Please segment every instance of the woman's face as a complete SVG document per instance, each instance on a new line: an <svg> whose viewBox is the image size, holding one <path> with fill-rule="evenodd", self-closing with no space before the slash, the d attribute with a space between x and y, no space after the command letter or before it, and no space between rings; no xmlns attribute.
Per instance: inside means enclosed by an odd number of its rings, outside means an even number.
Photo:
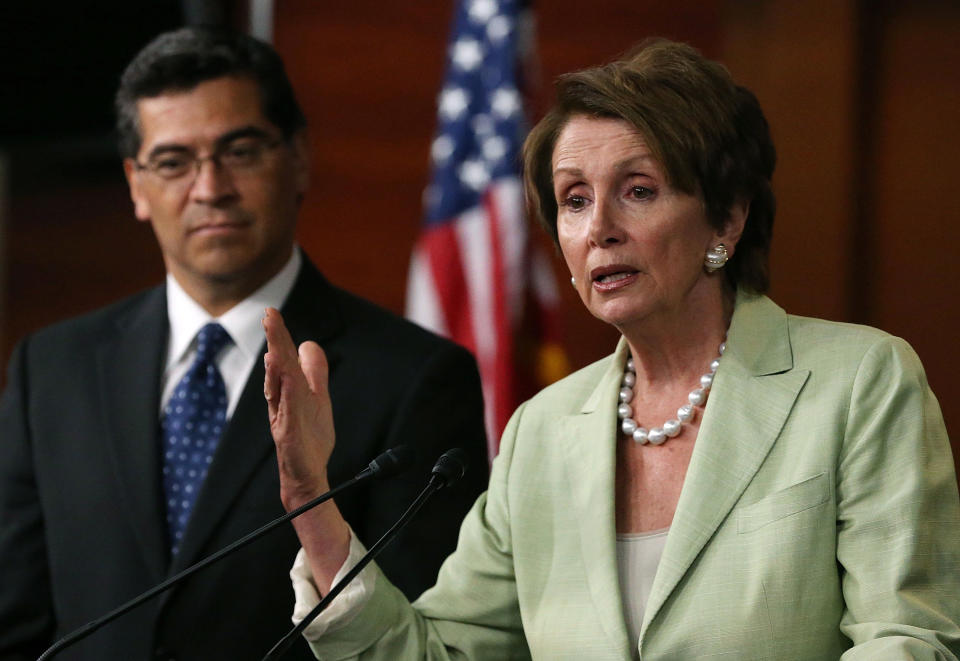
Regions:
<svg viewBox="0 0 960 661"><path fill-rule="evenodd" d="M689 305L722 292L722 275L708 276L703 267L704 252L721 241L721 233L709 225L700 197L680 192L669 185L664 169L654 158L643 137L625 120L574 116L564 127L553 150L552 167L555 197L558 204L557 228L560 247L584 304L594 316L623 330L632 324L656 318L684 318ZM731 241L726 242L732 255Z"/></svg>

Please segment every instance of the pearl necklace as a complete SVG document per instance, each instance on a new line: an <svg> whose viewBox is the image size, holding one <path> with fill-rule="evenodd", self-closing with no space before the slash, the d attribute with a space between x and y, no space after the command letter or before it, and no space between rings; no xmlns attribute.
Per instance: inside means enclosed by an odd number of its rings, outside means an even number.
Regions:
<svg viewBox="0 0 960 661"><path fill-rule="evenodd" d="M653 445L660 445L668 438L676 437L682 430L683 424L692 421L696 411L695 407L703 407L726 346L724 341L717 349L720 355L709 364L710 371L700 377L700 386L689 393L688 402L678 409L676 418L668 420L660 427L648 429L640 426L632 416L633 414L630 404L634 396L633 389L636 382L636 374L633 359L627 359L619 396L618 415L622 432L639 444L649 443Z"/></svg>

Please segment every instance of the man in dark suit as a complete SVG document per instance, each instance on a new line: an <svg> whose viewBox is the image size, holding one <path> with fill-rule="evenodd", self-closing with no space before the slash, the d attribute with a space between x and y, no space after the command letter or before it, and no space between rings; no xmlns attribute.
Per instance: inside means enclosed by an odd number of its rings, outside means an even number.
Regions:
<svg viewBox="0 0 960 661"><path fill-rule="evenodd" d="M0 403L0 659L32 659L55 640L283 512L263 390L261 317L266 307L279 307L296 341L315 340L327 351L338 443L329 467L332 485L347 480L383 449L405 442L417 449L418 466L407 474L349 492L336 500L346 519L368 546L395 521L424 485L430 466L443 449L458 444L471 454L471 469L463 483L432 504L377 560L393 581L412 597L433 583L441 560L454 548L459 522L486 481L481 386L469 353L329 284L293 243L297 211L308 182L304 120L276 52L250 37L192 27L160 36L136 57L123 76L116 101L124 163L137 218L152 224L167 268L166 284L79 318L40 331L22 341L11 358L7 388ZM62 659L259 659L288 629L293 597L287 575L299 545L291 527L285 526L129 614L60 655ZM313 658L302 643L289 658Z"/></svg>

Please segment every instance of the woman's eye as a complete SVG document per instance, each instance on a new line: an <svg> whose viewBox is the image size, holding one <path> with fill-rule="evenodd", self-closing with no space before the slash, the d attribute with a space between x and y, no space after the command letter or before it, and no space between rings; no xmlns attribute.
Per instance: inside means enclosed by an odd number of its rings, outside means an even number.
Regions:
<svg viewBox="0 0 960 661"><path fill-rule="evenodd" d="M653 190L643 186L633 186L630 190L630 196L636 199L647 199L653 196Z"/></svg>
<svg viewBox="0 0 960 661"><path fill-rule="evenodd" d="M562 205L563 206L575 211L578 211L584 208L586 204L586 200L584 197L577 195L571 195L563 200Z"/></svg>

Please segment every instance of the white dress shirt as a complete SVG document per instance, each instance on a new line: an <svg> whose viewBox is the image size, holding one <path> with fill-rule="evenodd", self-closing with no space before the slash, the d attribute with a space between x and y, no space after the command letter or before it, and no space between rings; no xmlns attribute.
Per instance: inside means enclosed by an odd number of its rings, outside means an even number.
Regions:
<svg viewBox="0 0 960 661"><path fill-rule="evenodd" d="M193 363L196 353L196 335L203 326L212 321L218 322L228 333L233 341L220 352L215 361L224 381L228 403L226 418L231 418L255 362L261 359L264 336L261 322L266 307L280 308L293 288L302 260L298 249L294 248L290 259L278 273L260 288L218 318L214 318L186 293L172 275L167 274L167 307L170 329L165 366L161 382L160 416L174 389Z"/></svg>

